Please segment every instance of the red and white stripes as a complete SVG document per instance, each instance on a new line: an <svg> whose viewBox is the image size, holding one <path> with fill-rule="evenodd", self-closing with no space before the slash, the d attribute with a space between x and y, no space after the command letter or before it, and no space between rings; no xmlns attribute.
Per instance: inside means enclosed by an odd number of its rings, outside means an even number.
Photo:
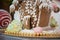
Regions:
<svg viewBox="0 0 60 40"><path fill-rule="evenodd" d="M11 21L12 19L10 15L7 11L3 10L0 10L0 24L1 28L6 28Z"/></svg>

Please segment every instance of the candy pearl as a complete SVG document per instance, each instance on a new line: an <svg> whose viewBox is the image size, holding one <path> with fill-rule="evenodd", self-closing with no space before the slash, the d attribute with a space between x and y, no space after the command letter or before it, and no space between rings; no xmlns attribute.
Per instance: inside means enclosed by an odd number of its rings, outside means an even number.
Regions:
<svg viewBox="0 0 60 40"><path fill-rule="evenodd" d="M20 20L20 15L19 11L15 11L14 18L16 20L20 21L21 19Z"/></svg>
<svg viewBox="0 0 60 40"><path fill-rule="evenodd" d="M29 7L32 9L33 9L33 7Z"/></svg>
<svg viewBox="0 0 60 40"><path fill-rule="evenodd" d="M30 7L25 7L25 9L28 9Z"/></svg>

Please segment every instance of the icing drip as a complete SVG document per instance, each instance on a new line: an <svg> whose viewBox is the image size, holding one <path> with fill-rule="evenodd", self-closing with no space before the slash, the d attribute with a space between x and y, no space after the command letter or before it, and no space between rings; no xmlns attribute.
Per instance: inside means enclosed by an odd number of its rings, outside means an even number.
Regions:
<svg viewBox="0 0 60 40"><path fill-rule="evenodd" d="M20 19L23 20L23 19L24 15L23 17L24 11L25 10L21 9L21 8L20 6L18 10L20 14Z"/></svg>
<svg viewBox="0 0 60 40"><path fill-rule="evenodd" d="M14 18L14 20L16 20L20 21L21 19L20 20L20 15L19 11L15 11Z"/></svg>
<svg viewBox="0 0 60 40"><path fill-rule="evenodd" d="M40 0L40 2L43 2L39 5L39 9L41 9L42 7L45 8L43 7L48 7L48 9L52 9L52 1L48 0Z"/></svg>
<svg viewBox="0 0 60 40"><path fill-rule="evenodd" d="M48 4L46 3L42 3L39 7L40 10L43 6L44 9L44 7L48 7Z"/></svg>
<svg viewBox="0 0 60 40"><path fill-rule="evenodd" d="M14 12L15 8L15 6L13 4L9 6L11 7L8 9L10 9L10 13Z"/></svg>

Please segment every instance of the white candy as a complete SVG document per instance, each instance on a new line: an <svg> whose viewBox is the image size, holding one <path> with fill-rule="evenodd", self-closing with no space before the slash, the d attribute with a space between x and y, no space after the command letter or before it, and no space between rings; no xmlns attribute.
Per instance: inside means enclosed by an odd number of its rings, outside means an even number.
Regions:
<svg viewBox="0 0 60 40"><path fill-rule="evenodd" d="M14 18L16 20L20 21L20 15L19 11L15 11Z"/></svg>

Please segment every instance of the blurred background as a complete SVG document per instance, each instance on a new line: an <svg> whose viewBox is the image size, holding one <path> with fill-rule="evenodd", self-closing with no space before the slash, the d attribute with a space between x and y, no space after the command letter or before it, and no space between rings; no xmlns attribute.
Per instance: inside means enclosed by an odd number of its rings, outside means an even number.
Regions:
<svg viewBox="0 0 60 40"><path fill-rule="evenodd" d="M0 9L3 9L9 11L9 7L13 0L0 0Z"/></svg>

